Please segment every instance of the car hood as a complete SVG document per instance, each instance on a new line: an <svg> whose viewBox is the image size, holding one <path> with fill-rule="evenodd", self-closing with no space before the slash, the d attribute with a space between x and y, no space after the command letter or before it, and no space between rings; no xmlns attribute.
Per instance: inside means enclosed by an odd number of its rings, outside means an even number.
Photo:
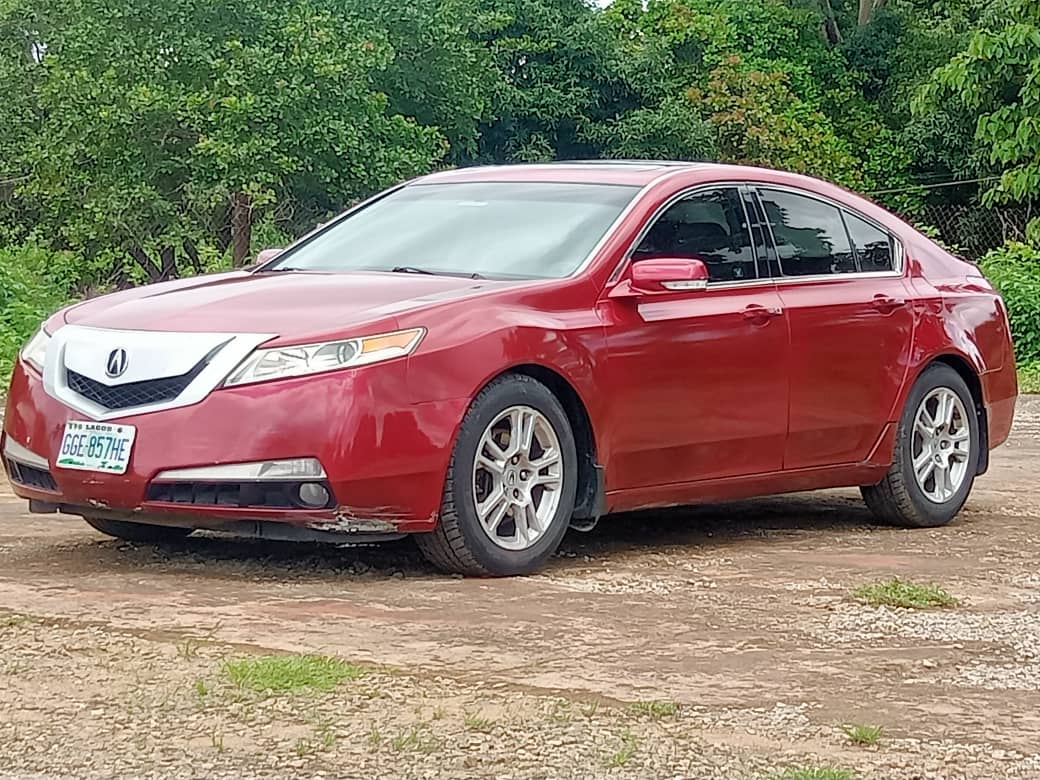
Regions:
<svg viewBox="0 0 1040 780"><path fill-rule="evenodd" d="M288 339L335 333L362 323L391 322L401 313L458 299L481 295L519 282L480 280L448 276L380 273L264 273L235 272L150 285L112 294L80 303L64 312L66 323L99 328L158 331L268 333Z"/></svg>

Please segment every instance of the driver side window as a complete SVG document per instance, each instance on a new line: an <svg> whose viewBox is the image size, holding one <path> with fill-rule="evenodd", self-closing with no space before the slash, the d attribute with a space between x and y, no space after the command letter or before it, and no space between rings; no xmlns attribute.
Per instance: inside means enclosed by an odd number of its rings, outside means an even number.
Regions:
<svg viewBox="0 0 1040 780"><path fill-rule="evenodd" d="M757 270L744 208L738 190L732 187L724 187L698 193L676 203L666 210L648 232L633 254L633 262L649 258L685 258L698 259L706 264L711 282L726 282L757 278Z"/></svg>

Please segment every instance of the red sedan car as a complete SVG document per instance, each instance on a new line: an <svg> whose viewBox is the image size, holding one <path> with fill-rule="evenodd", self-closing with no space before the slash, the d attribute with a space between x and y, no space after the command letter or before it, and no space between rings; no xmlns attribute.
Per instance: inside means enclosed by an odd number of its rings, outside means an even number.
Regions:
<svg viewBox="0 0 1040 780"><path fill-rule="evenodd" d="M131 540L159 540L210 529L285 539L376 542L412 533L425 555L442 569L482 576L534 571L555 551L569 525L587 528L607 512L838 486L858 486L880 520L907 526L938 526L954 518L1011 426L1017 388L1005 306L981 273L881 208L836 186L802 176L737 166L620 162L478 168L433 174L379 194L252 269L156 284L79 303L52 316L21 353L9 394L1 452L12 483L33 511L78 514L101 532Z"/></svg>

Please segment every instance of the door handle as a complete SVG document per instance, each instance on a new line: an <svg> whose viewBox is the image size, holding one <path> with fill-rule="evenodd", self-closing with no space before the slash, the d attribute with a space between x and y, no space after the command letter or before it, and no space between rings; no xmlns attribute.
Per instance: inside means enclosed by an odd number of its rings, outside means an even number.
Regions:
<svg viewBox="0 0 1040 780"><path fill-rule="evenodd" d="M906 300L894 298L881 294L874 296L872 303L873 307L881 313L886 314L906 305Z"/></svg>
<svg viewBox="0 0 1040 780"><path fill-rule="evenodd" d="M770 318L781 316L783 312L782 307L766 307L756 304L751 304L744 309L742 313L745 319L762 322Z"/></svg>

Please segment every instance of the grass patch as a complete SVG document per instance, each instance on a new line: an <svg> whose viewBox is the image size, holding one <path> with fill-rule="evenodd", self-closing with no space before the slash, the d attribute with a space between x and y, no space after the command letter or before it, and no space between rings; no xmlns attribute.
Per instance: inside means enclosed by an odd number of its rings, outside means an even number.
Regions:
<svg viewBox="0 0 1040 780"><path fill-rule="evenodd" d="M1020 393L1031 394L1040 394L1040 361L1035 361L1019 366L1018 371L1018 380Z"/></svg>
<svg viewBox="0 0 1040 780"><path fill-rule="evenodd" d="M326 721L320 721L316 728L316 737L321 746L326 749L330 748L336 743L338 736L333 723Z"/></svg>
<svg viewBox="0 0 1040 780"><path fill-rule="evenodd" d="M634 714L651 718L655 720L676 715L679 710L679 706L676 702L670 701L651 700L636 702L629 706L629 710Z"/></svg>
<svg viewBox="0 0 1040 780"><path fill-rule="evenodd" d="M440 742L433 736L427 733L419 726L414 726L407 731L401 732L389 740L389 746L396 752L412 751L430 754L439 750L441 746Z"/></svg>
<svg viewBox="0 0 1040 780"><path fill-rule="evenodd" d="M464 724L468 730L485 733L489 732L494 725L494 721L485 717L480 713L466 713L464 716Z"/></svg>
<svg viewBox="0 0 1040 780"><path fill-rule="evenodd" d="M573 715L570 701L563 699L555 699L551 705L549 714L551 719L555 722L560 723L570 723L573 719Z"/></svg>
<svg viewBox="0 0 1040 780"><path fill-rule="evenodd" d="M198 656L200 644L197 640L190 637L176 644L177 656L185 660L192 660Z"/></svg>
<svg viewBox="0 0 1040 780"><path fill-rule="evenodd" d="M17 614L10 614L8 615L0 616L0 628L13 627L17 627L31 622L32 620L29 616Z"/></svg>
<svg viewBox="0 0 1040 780"><path fill-rule="evenodd" d="M843 731L850 741L857 745L864 746L873 746L878 743L883 733L882 727L874 725L860 724L846 724L841 727Z"/></svg>
<svg viewBox="0 0 1040 780"><path fill-rule="evenodd" d="M791 767L770 776L770 780L856 780L856 775L850 770L832 767L811 766Z"/></svg>
<svg viewBox="0 0 1040 780"><path fill-rule="evenodd" d="M289 692L303 690L328 691L344 680L357 680L365 674L362 668L331 657L312 655L273 655L227 661L223 667L232 683L241 688L262 692Z"/></svg>
<svg viewBox="0 0 1040 780"><path fill-rule="evenodd" d="M626 729L621 735L622 744L619 750L608 756L605 762L606 766L610 768L619 768L625 766L634 756L638 748L638 738Z"/></svg>
<svg viewBox="0 0 1040 780"><path fill-rule="evenodd" d="M916 583L896 577L890 580L861 586L854 589L851 594L860 601L873 606L884 606L919 609L954 607L958 602L951 594L937 585Z"/></svg>
<svg viewBox="0 0 1040 780"><path fill-rule="evenodd" d="M600 708L600 703L597 701L592 701L582 706L581 711L586 718L591 719L597 714Z"/></svg>
<svg viewBox="0 0 1040 780"><path fill-rule="evenodd" d="M373 750L379 748L382 744L384 740L383 736L378 727L373 726L370 731L367 738L368 744Z"/></svg>

